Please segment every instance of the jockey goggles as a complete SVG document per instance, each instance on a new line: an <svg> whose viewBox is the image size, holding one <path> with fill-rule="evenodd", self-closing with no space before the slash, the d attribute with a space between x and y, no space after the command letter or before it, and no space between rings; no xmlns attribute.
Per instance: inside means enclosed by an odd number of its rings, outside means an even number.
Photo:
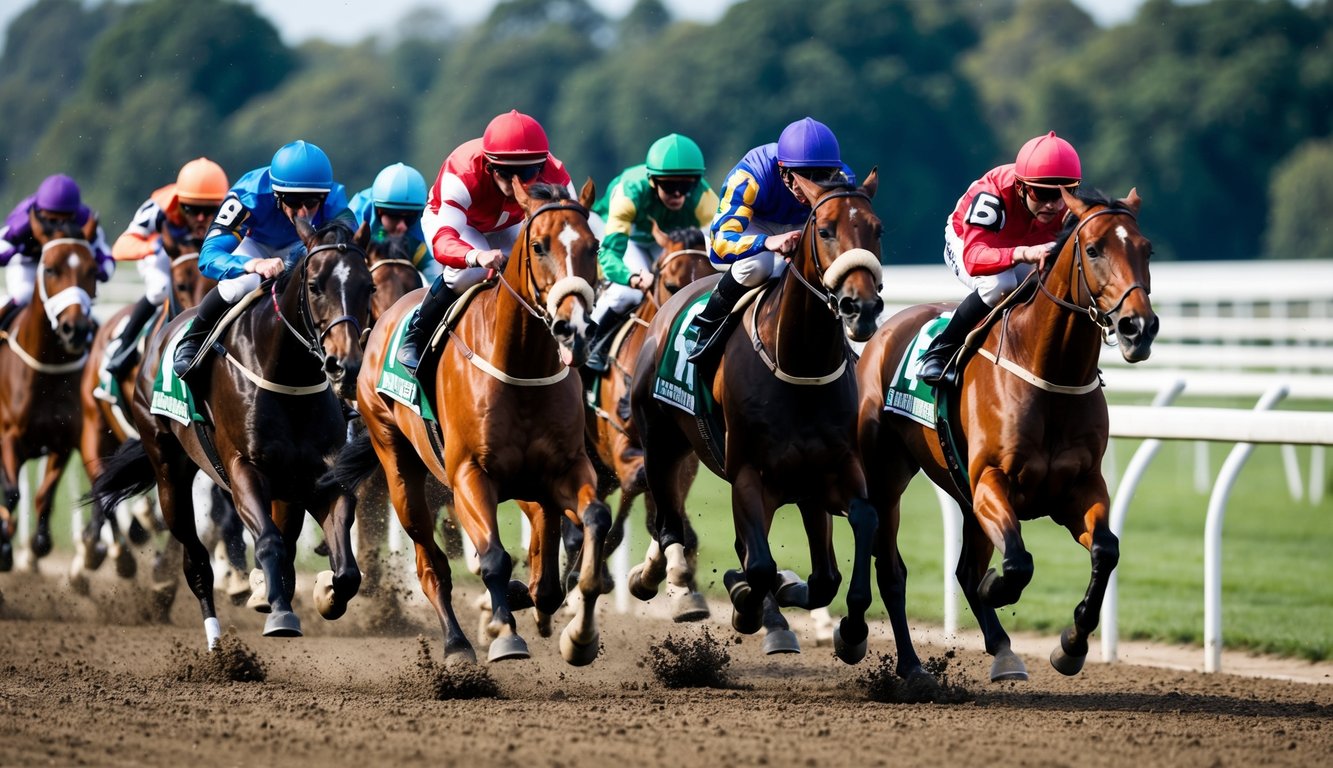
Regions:
<svg viewBox="0 0 1333 768"><path fill-rule="evenodd" d="M509 180L517 176L520 181L527 183L536 179L545 168L545 161L536 164L515 166L493 163L489 164L491 170L504 180Z"/></svg>
<svg viewBox="0 0 1333 768"><path fill-rule="evenodd" d="M1078 184L1074 184L1059 186L1039 186L1029 183L1024 182L1023 185L1031 199L1039 203L1051 203L1062 199L1061 189L1067 189L1072 194L1076 192L1078 188Z"/></svg>
<svg viewBox="0 0 1333 768"><path fill-rule="evenodd" d="M377 207L378 214L383 217L393 220L399 220L404 222L409 226L415 223L420 217L421 213L417 211L395 209L383 208Z"/></svg>
<svg viewBox="0 0 1333 768"><path fill-rule="evenodd" d="M278 203L295 211L304 210L316 211L325 203L326 195L319 193L278 192L277 197Z"/></svg>
<svg viewBox="0 0 1333 768"><path fill-rule="evenodd" d="M212 217L216 215L220 207L217 205L200 205L184 203L179 203L179 211L185 216L191 218L202 215Z"/></svg>
<svg viewBox="0 0 1333 768"><path fill-rule="evenodd" d="M654 186L669 196L687 196L694 190L698 183L698 178L686 179L669 179L657 178L653 180Z"/></svg>

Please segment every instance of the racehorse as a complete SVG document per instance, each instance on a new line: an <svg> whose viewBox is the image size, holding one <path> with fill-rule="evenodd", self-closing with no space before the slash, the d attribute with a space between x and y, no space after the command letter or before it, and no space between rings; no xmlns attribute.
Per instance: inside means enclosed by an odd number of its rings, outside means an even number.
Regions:
<svg viewBox="0 0 1333 768"><path fill-rule="evenodd" d="M368 340L366 364L358 382L358 404L367 429L338 459L339 480L349 489L382 464L399 519L415 544L417 569L423 593L436 609L444 632L446 662L474 662L476 656L453 613L450 564L434 538L434 517L425 497L428 473L452 490L458 522L475 546L491 606L489 661L529 657L527 646L517 630L513 610L534 605L540 634L549 635L551 617L566 597L558 575L559 521L565 516L584 528L585 538L578 588L584 598L560 638L561 655L570 665L592 663L600 647L594 604L602 590L600 565L611 514L596 494L596 474L585 447L581 382L571 371L586 359L598 243L586 221L595 190L589 179L575 202L561 186L514 184L515 198L526 213L522 228L497 286L480 290L450 332L436 370L425 364L417 372L424 390L433 394L440 432L407 407L376 392L379 369L392 351L393 334L423 296L412 292L378 320ZM512 562L499 539L496 504L507 497L531 501L530 583L511 582ZM442 456L433 446L442 439Z"/></svg>
<svg viewBox="0 0 1333 768"><path fill-rule="evenodd" d="M390 235L382 239L370 239L368 224L362 224L357 233L358 241L367 241L366 250L370 269L375 285L370 311L371 324L400 298L413 290L423 286L423 276L413 261L409 240L405 234Z"/></svg>
<svg viewBox="0 0 1333 768"><path fill-rule="evenodd" d="M1132 363L1148 358L1159 324L1149 299L1151 243L1137 229L1140 198L1133 189L1123 201L1063 194L1070 214L1048 269L1045 264L1029 279L1027 295L984 332L981 349L966 364L951 431L967 481L956 483L948 468L949 458L934 428L885 410L886 393L913 338L950 305L915 305L889 319L864 349L858 372L861 389L859 440L870 478L871 498L882 514L881 531L897 532L902 492L919 469L957 500L964 511L963 547L955 573L993 657L991 680L1027 679L1026 666L1012 651L995 609L1015 603L1033 575L1033 560L1020 535L1020 521L1047 517L1064 526L1091 554L1091 581L1051 657L1052 666L1066 675L1076 674L1084 663L1090 633L1095 629L1109 577L1118 560L1119 541L1108 526L1109 493L1100 468L1108 437L1108 411L1099 381L1098 364L1103 334L1115 334L1122 357ZM879 570L879 587L892 616L901 618L906 572L894 544L894 567ZM996 548L1003 555L1000 572L987 567Z"/></svg>
<svg viewBox="0 0 1333 768"><path fill-rule="evenodd" d="M195 405L208 422L185 424L151 411L153 383L159 365L172 365L168 342L193 315L189 310L166 326L150 345L136 382L132 413L142 439L127 441L105 465L91 493L106 507L157 484L160 507L172 535L184 545L184 571L188 585L200 601L209 647L221 636L213 602L213 578L209 552L198 539L190 490L195 471L202 469L219 486L230 489L238 511L255 542L255 562L262 571L262 585L250 604L269 614L263 633L268 636L300 636L300 621L290 607L295 584L294 556L305 509L321 524L330 547L331 570L316 576L315 605L326 620L340 617L361 583L349 537L355 503L332 486L318 483L347 437L342 400L351 398L362 359L361 330L367 321L372 282L363 250L337 221L314 231L303 218L295 223L307 253L278 278L265 282L236 320L218 333L217 352L191 382Z"/></svg>
<svg viewBox="0 0 1333 768"><path fill-rule="evenodd" d="M587 426L589 443L600 472L599 497L604 499L617 490L621 492L614 520L607 538L606 553L614 552L623 540L625 523L635 500L646 492L647 486L643 468L643 450L629 411L629 393L634 363L647 335L646 331L661 306L688 284L716 272L709 260L703 232L697 228L683 228L664 233L654 222L654 239L663 251L653 266L653 289L635 310L611 351L609 370L600 376L596 402L588 410ZM690 621L707 618L709 610L706 602L691 579L686 592L673 593L673 616L678 621ZM685 524L685 551L692 575L697 554L697 540L687 518ZM687 490L697 472L697 461L691 460L683 470L682 482ZM649 532L655 515L652 496L645 496ZM577 551L572 545L578 537L567 537L566 548L574 555Z"/></svg>
<svg viewBox="0 0 1333 768"><path fill-rule="evenodd" d="M863 341L871 336L884 301L879 297L881 223L870 204L879 180L874 169L860 188L845 184L819 185L797 176L802 194L813 204L789 264L775 285L746 309L739 330L729 336L717 370L697 373L721 412L725 443L722 457L715 456L696 416L654 397L657 370L676 341L668 337L677 317L715 284L711 278L687 286L660 309L637 360L631 399L634 419L642 439L647 484L656 506L656 541L630 575L630 590L641 599L651 599L664 577L679 587L690 571L684 555L685 467L693 450L714 473L731 483L737 552L742 568L723 575L733 606L732 626L747 635L766 625L765 651L772 653L799 651L799 644L776 609L785 605L815 609L829 605L842 581L832 552L831 515L847 514L855 540L855 560L847 600L848 612L835 635L835 652L851 664L864 656L868 629L863 616L871 601L869 566L877 516L866 498L866 481L855 443L856 385L847 338ZM812 572L805 583L789 572L779 573L766 537L777 508L796 502L809 540Z"/></svg>
<svg viewBox="0 0 1333 768"><path fill-rule="evenodd" d="M97 220L91 216L84 227L47 221L35 211L29 213L33 236L43 246L31 301L17 313L10 328L0 333L0 486L4 496L0 516L0 572L13 569L12 541L19 498L18 475L25 462L43 455L47 457L40 485L35 498L36 528L29 545L35 559L51 552L50 515L56 489L72 452L77 448L80 428L79 383L94 325L91 309L96 290L98 267L91 242L96 236Z"/></svg>
<svg viewBox="0 0 1333 768"><path fill-rule="evenodd" d="M108 344L119 335L121 327L133 310L133 305L127 305L112 315L96 332L83 373L81 392L83 419L80 450L89 479L94 482L101 473L101 458L112 454L124 440L139 437L128 411L139 364L129 367L118 381L120 392L116 401L100 389L102 369ZM111 548L118 575L129 580L135 575L136 563L128 542L143 543L150 535L137 518L132 518L128 541L114 514L109 515L94 498L88 523L84 528L71 565L71 584L77 591L86 592L87 582L84 571L97 570L107 556L108 548L101 538L103 525L109 526L113 540ZM198 268L200 241L194 238L176 239L168 229L161 236L162 247L171 260L171 290L154 324L145 330L145 342L162 325L185 309L195 306L217 282L203 277Z"/></svg>

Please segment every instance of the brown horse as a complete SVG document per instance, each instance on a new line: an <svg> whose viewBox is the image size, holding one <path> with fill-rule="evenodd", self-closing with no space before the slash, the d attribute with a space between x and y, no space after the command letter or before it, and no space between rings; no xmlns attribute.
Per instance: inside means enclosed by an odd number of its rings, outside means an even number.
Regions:
<svg viewBox="0 0 1333 768"><path fill-rule="evenodd" d="M405 294L424 286L424 277L412 260L412 241L404 234L393 235L380 239L370 239L369 226L363 223L357 234L357 239L367 241L367 257L375 288L373 293L370 314L372 324Z"/></svg>
<svg viewBox="0 0 1333 768"><path fill-rule="evenodd" d="M30 544L34 559L50 554L53 544L50 531L50 518L55 492L71 454L78 446L80 427L79 383L94 325L91 308L96 292L98 268L91 241L96 237L97 221L92 216L81 230L72 225L47 222L34 211L29 214L33 236L43 246L31 302L18 311L9 329L0 334L0 483L4 496L0 516L0 572L13 569L12 539L19 500L18 475L25 462L43 455L47 456L42 480L33 504L38 518Z"/></svg>
<svg viewBox="0 0 1333 768"><path fill-rule="evenodd" d="M714 457L696 417L654 397L656 372L672 340L668 336L676 318L715 283L710 279L691 284L664 305L654 321L637 362L632 391L633 417L642 437L647 485L656 505L658 540L651 544L646 559L630 573L630 590L642 599L651 598L664 577L681 587L690 570L684 554L684 501L691 451L732 486L732 506L741 568L723 575L734 607L732 626L747 635L766 625L765 651L772 653L799 651L799 645L776 608L791 605L812 609L829 605L841 582L832 547L831 516L847 514L857 544L848 601L849 612L835 638L835 650L850 664L864 656L868 629L863 616L871 601L869 563L877 518L866 498L866 481L855 443L856 385L847 338L863 341L871 336L884 301L879 297L881 223L870 204L877 187L877 171L872 171L861 188L836 184L824 187L797 176L803 195L814 202L789 265L767 294L748 307L738 330L730 335L716 372L698 372L722 413L725 446L722 461ZM776 509L790 502L798 505L808 537L813 571L805 583L789 572L779 572L766 538Z"/></svg>
<svg viewBox="0 0 1333 768"><path fill-rule="evenodd" d="M610 353L610 369L600 376L596 402L588 410L587 425L589 442L600 470L599 496L604 499L617 490L621 492L614 520L607 538L606 553L614 552L623 540L625 523L635 500L646 492L647 486L643 468L643 450L629 411L629 395L634 363L647 336L647 329L661 306L688 284L717 273L709 260L703 231L697 228L685 228L664 232L654 224L654 239L663 251L653 266L653 289L637 307ZM673 615L677 621L699 620L710 615L707 603L691 579L685 592L672 591ZM685 553L693 572L697 551L697 539L687 519L685 525ZM683 470L682 482L687 491L697 473L697 460L691 460ZM651 496L645 496L649 533L655 514ZM573 556L581 544L576 537L567 537L566 547ZM576 566L575 557L569 557L571 567ZM593 375L585 368L584 376Z"/></svg>
<svg viewBox="0 0 1333 768"><path fill-rule="evenodd" d="M432 475L452 490L457 519L476 547L493 614L487 628L490 661L529 656L526 644L518 634L512 610L532 605L536 607L539 631L544 637L565 596L558 573L559 521L566 516L584 529L585 543L578 587L584 599L561 636L560 651L567 662L580 666L594 661L600 644L595 622L595 601L602 591L600 562L611 514L596 495L596 474L585 447L581 382L571 370L585 359L598 244L586 221L595 190L589 179L575 203L560 186L515 184L515 196L527 217L498 285L479 292L451 331L437 369L421 368L422 386L434 395L444 455L436 454L430 425L407 407L376 392L376 380L396 329L423 297L414 291L378 320L367 343L367 363L358 382L358 402L367 430L342 455L337 466L343 486L350 488L382 464L400 521L415 544L417 568L423 592L436 610L444 630L446 661L472 662L476 655L453 614L450 564L434 538L434 517L425 496L427 476ZM496 505L508 497L528 501L533 534L529 554L530 584L511 581L512 563L499 538Z"/></svg>
<svg viewBox="0 0 1333 768"><path fill-rule="evenodd" d="M1116 335L1122 356L1131 363L1147 359L1159 325L1149 300L1151 243L1141 235L1135 219L1141 202L1134 190L1119 202L1063 194L1071 215L1051 265L1034 276L1038 288L984 332L981 350L965 364L952 432L970 484L955 484L936 430L884 409L886 392L913 337L950 305L935 304L912 307L889 319L864 350L858 369L862 395L859 437L870 480L871 498L883 516L879 529L896 537L902 492L919 469L957 499L964 512L963 548L955 573L994 658L991 679L1027 679L1026 667L1012 651L995 609L1016 602L1033 575L1033 561L1020 536L1020 521L1048 517L1065 527L1091 553L1091 580L1050 661L1058 671L1071 676L1082 668L1110 575L1118 560L1118 540L1108 526L1108 492L1100 467L1108 436L1108 407L1099 385L1098 362L1104 333ZM886 549L894 562L879 571L879 585L896 633L907 631L903 602L906 572L895 543ZM987 568L996 548L1002 555L1001 571Z"/></svg>
<svg viewBox="0 0 1333 768"><path fill-rule="evenodd" d="M96 331L84 371L81 389L83 423L79 450L91 482L101 475L101 458L112 455L125 440L139 437L129 412L139 365L132 365L119 380L120 398L113 403L105 393L99 396L101 375L107 344L118 336L134 305L127 305L116 312ZM96 570L108 555L108 548L101 538L103 526L109 526L113 539L111 548L118 575L127 579L135 575L136 561L128 545L130 540L143 544L150 534L133 518L128 540L116 518L93 499L89 521L82 532L71 567L71 584L77 591L87 592L86 571ZM145 345L161 326L185 309L195 306L217 282L203 277L198 268L200 241L194 238L175 239L167 229L162 236L163 247L171 260L171 289L157 318L144 332Z"/></svg>
<svg viewBox="0 0 1333 768"><path fill-rule="evenodd" d="M339 222L313 231L303 218L295 222L308 252L290 270L263 285L263 293L220 333L218 344L223 348L192 381L196 406L207 418L207 425L187 424L151 412L153 381L159 365L171 365L170 355L163 361L164 345L194 313L187 311L168 325L150 346L136 383L132 412L143 441L129 440L105 465L92 493L107 508L156 484L160 506L172 535L184 545L184 571L188 585L200 601L210 647L221 632L215 612L210 554L198 539L190 490L194 474L201 468L219 486L230 489L238 512L255 541L255 558L264 582L251 604L268 615L265 636L300 636L300 621L290 608L295 584L294 558L305 509L323 526L333 571L321 571L316 580L315 605L325 619L339 618L358 589L361 578L348 540L355 501L319 482L347 437L342 400L350 399L362 359L361 328L367 321L372 282L363 250Z"/></svg>

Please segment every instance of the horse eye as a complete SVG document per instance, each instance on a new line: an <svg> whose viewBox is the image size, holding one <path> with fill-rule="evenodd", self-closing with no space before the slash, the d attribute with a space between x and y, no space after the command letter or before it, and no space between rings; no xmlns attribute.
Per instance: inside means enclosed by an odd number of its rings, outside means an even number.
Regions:
<svg viewBox="0 0 1333 768"><path fill-rule="evenodd" d="M1099 257L1099 252L1094 244L1089 244L1085 250L1089 258L1095 259Z"/></svg>
<svg viewBox="0 0 1333 768"><path fill-rule="evenodd" d="M542 242L538 241L534 241L532 245L533 250L536 254L540 256L545 254L546 249Z"/></svg>
<svg viewBox="0 0 1333 768"><path fill-rule="evenodd" d="M821 227L818 231L818 236L822 239L828 239L833 237L831 230L827 228Z"/></svg>
<svg viewBox="0 0 1333 768"><path fill-rule="evenodd" d="M308 290L311 294L316 295L322 295L322 289L320 285L317 281L312 281L308 283Z"/></svg>

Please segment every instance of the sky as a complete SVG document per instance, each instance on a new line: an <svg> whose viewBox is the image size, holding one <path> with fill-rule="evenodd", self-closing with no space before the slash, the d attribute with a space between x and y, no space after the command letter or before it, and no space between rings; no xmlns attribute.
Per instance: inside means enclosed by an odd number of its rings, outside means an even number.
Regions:
<svg viewBox="0 0 1333 768"><path fill-rule="evenodd" d="M255 7L277 27L286 43L298 44L312 38L320 38L341 43L357 42L372 34L390 32L408 11L425 6L443 9L447 17L461 24L472 24L484 18L498 0L243 0ZM663 4L678 18L710 23L721 17L732 0L663 0ZM1129 20L1142 0L1073 0L1102 25L1109 26ZM11 20L38 0L0 0L0 28L7 28ZM622 15L633 5L633 0L589 0L590 4L613 18Z"/></svg>

